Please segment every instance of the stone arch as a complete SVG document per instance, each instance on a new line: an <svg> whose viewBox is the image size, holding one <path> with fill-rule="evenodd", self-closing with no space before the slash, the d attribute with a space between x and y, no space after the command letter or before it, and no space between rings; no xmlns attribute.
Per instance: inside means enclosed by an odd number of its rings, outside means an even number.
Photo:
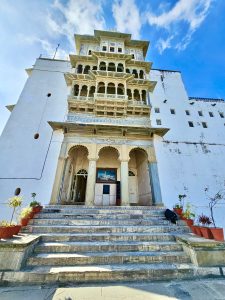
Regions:
<svg viewBox="0 0 225 300"><path fill-rule="evenodd" d="M120 95L124 95L124 85L120 83L119 82L117 89L117 94Z"/></svg>
<svg viewBox="0 0 225 300"><path fill-rule="evenodd" d="M78 96L79 92L79 86L80 85L76 84L74 86L74 96Z"/></svg>
<svg viewBox="0 0 225 300"><path fill-rule="evenodd" d="M101 61L99 65L99 70L107 71L106 70L106 63L107 62Z"/></svg>
<svg viewBox="0 0 225 300"><path fill-rule="evenodd" d="M98 93L105 93L105 83L103 82L99 82L98 85Z"/></svg>
<svg viewBox="0 0 225 300"><path fill-rule="evenodd" d="M117 67L117 72L124 72L124 67L122 63L119 63Z"/></svg>
<svg viewBox="0 0 225 300"><path fill-rule="evenodd" d="M108 83L107 90L107 94L116 94L116 88L114 83Z"/></svg>
<svg viewBox="0 0 225 300"><path fill-rule="evenodd" d="M144 79L144 71L142 70L140 70L139 74L139 78L142 79Z"/></svg>
<svg viewBox="0 0 225 300"><path fill-rule="evenodd" d="M86 65L84 69L84 73L83 71L84 74L88 74L90 69L90 65Z"/></svg>
<svg viewBox="0 0 225 300"><path fill-rule="evenodd" d="M88 89L87 85L83 85L81 88L80 95L81 96L87 97Z"/></svg>
<svg viewBox="0 0 225 300"><path fill-rule="evenodd" d="M82 74L83 70L83 67L80 63L77 68L77 73Z"/></svg>
<svg viewBox="0 0 225 300"><path fill-rule="evenodd" d="M95 90L95 86L91 86L89 92L89 97L94 97Z"/></svg>
<svg viewBox="0 0 225 300"><path fill-rule="evenodd" d="M148 153L146 149L141 147L137 147L136 146L132 147L129 151L129 158L131 153L131 152L137 150L141 151L145 156L146 154L147 159L148 157Z"/></svg>
<svg viewBox="0 0 225 300"><path fill-rule="evenodd" d="M78 144L70 146L67 150L67 155L65 156L69 157L74 150L78 148L80 148L84 149L87 153L88 156L89 154L89 150L87 146L81 144Z"/></svg>
<svg viewBox="0 0 225 300"><path fill-rule="evenodd" d="M138 78L138 73L136 69L133 69L132 73L134 76L134 78Z"/></svg>
<svg viewBox="0 0 225 300"><path fill-rule="evenodd" d="M118 147L107 145L102 146L99 150L98 148L98 157L99 157L101 152L105 149L107 148L108 149L112 149L110 150L116 151L116 152L118 156L118 160L120 157L120 149L116 148Z"/></svg>
<svg viewBox="0 0 225 300"><path fill-rule="evenodd" d="M116 71L116 68L115 63L111 62L110 62L108 66L108 71Z"/></svg>

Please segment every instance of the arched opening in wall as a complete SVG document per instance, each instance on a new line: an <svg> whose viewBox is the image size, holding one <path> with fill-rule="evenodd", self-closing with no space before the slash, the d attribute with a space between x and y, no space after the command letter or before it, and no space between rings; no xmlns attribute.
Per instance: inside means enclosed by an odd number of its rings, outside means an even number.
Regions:
<svg viewBox="0 0 225 300"><path fill-rule="evenodd" d="M87 97L87 95L88 89L86 85L83 85L81 89L80 96Z"/></svg>
<svg viewBox="0 0 225 300"><path fill-rule="evenodd" d="M124 72L124 67L122 63L119 63L117 67L117 72Z"/></svg>
<svg viewBox="0 0 225 300"><path fill-rule="evenodd" d="M107 87L107 94L116 94L115 84L113 83L109 83Z"/></svg>
<svg viewBox="0 0 225 300"><path fill-rule="evenodd" d="M136 101L140 101L140 94L139 90L135 89L134 92L134 100Z"/></svg>
<svg viewBox="0 0 225 300"><path fill-rule="evenodd" d="M119 183L118 183L120 176L120 168L119 153L116 148L109 146L101 148L98 154L99 158L97 161L96 183L95 204L98 205L117 205L120 196L118 190Z"/></svg>
<svg viewBox="0 0 225 300"><path fill-rule="evenodd" d="M131 89L127 89L127 92L128 100L132 100L132 96Z"/></svg>
<svg viewBox="0 0 225 300"><path fill-rule="evenodd" d="M138 78L138 74L136 69L135 68L132 72L133 75L134 73L134 77L137 78Z"/></svg>
<svg viewBox="0 0 225 300"><path fill-rule="evenodd" d="M141 79L144 79L144 74L143 70L140 70L139 75L140 80Z"/></svg>
<svg viewBox="0 0 225 300"><path fill-rule="evenodd" d="M98 93L102 93L105 94L105 83L103 82L99 82L98 85Z"/></svg>
<svg viewBox="0 0 225 300"><path fill-rule="evenodd" d="M79 94L79 85L77 84L75 85L74 86L74 96L78 96Z"/></svg>
<svg viewBox="0 0 225 300"><path fill-rule="evenodd" d="M147 94L146 96L146 90L142 90L142 100L146 105L147 101L147 97L146 99Z"/></svg>
<svg viewBox="0 0 225 300"><path fill-rule="evenodd" d="M120 95L124 95L124 85L122 84L118 84L117 90L117 94Z"/></svg>
<svg viewBox="0 0 225 300"><path fill-rule="evenodd" d="M84 146L78 145L71 148L68 154L68 157L65 164L64 170L64 174L62 177L62 186L61 193L59 198L61 199L61 203L68 204L74 204L81 205L85 204L86 188L87 184L88 168L88 149Z"/></svg>
<svg viewBox="0 0 225 300"><path fill-rule="evenodd" d="M89 97L94 97L95 90L95 86L91 86L89 92Z"/></svg>
<svg viewBox="0 0 225 300"><path fill-rule="evenodd" d="M93 50L89 50L88 53L88 55L91 55L92 51Z"/></svg>
<svg viewBox="0 0 225 300"><path fill-rule="evenodd" d="M78 65L77 69L77 73L82 74L83 70L83 66L82 65Z"/></svg>
<svg viewBox="0 0 225 300"><path fill-rule="evenodd" d="M130 71L127 67L126 72L126 73L130 73Z"/></svg>
<svg viewBox="0 0 225 300"><path fill-rule="evenodd" d="M97 70L97 66L93 66L92 69L93 70Z"/></svg>
<svg viewBox="0 0 225 300"><path fill-rule="evenodd" d="M106 63L102 61L101 63L100 61L99 69L103 71L106 71Z"/></svg>
<svg viewBox="0 0 225 300"><path fill-rule="evenodd" d="M21 191L21 187L20 189L19 187L15 189L14 195L16 196L20 195Z"/></svg>
<svg viewBox="0 0 225 300"><path fill-rule="evenodd" d="M128 163L129 170L132 171L132 172L135 176L129 174L129 184L128 182L129 190L129 198L130 204L137 205L142 205L147 206L152 204L152 199L150 183L150 179L148 169L148 156L145 150L140 148L134 148L129 152L130 159Z"/></svg>
<svg viewBox="0 0 225 300"><path fill-rule="evenodd" d="M90 69L90 66L88 64L86 67L85 65L84 72L82 73L87 74L88 74Z"/></svg>
<svg viewBox="0 0 225 300"><path fill-rule="evenodd" d="M108 71L116 71L116 69L115 64L110 62L108 66Z"/></svg>

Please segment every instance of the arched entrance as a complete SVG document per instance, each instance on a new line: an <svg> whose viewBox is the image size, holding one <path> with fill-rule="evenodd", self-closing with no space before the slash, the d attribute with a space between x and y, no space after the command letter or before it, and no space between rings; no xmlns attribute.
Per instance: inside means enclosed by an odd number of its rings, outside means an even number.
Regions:
<svg viewBox="0 0 225 300"><path fill-rule="evenodd" d="M129 191L129 200L131 205L152 205L152 198L151 191L149 174L148 167L148 158L147 154L145 150L140 148L135 148L131 150L129 154L130 158L128 165L129 169L129 177L128 181Z"/></svg>
<svg viewBox="0 0 225 300"><path fill-rule="evenodd" d="M98 154L99 158L97 162L96 178L95 195L95 205L104 205L102 206L112 205L112 206L117 204L117 200L118 194L117 188L119 184L120 172L120 167L119 154L117 149L113 147L108 146L101 148Z"/></svg>
<svg viewBox="0 0 225 300"><path fill-rule="evenodd" d="M60 202L63 204L85 204L85 200L87 180L88 172L87 173L88 167L88 149L84 146L78 145L71 148L68 154L68 158L67 158L65 166L65 170L62 179L62 191L60 195Z"/></svg>

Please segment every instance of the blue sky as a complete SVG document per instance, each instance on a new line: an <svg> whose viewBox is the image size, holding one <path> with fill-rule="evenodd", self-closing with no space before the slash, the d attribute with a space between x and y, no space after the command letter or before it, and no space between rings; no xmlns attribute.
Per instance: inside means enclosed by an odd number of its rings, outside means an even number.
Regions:
<svg viewBox="0 0 225 300"><path fill-rule="evenodd" d="M21 92L27 77L24 69L32 66L36 59L41 54L46 57L53 57L55 47L60 43L58 58L68 58L68 53L74 53L74 42L73 37L74 33L83 34L93 34L93 29L114 30L131 33L134 39L150 40L151 44L148 54L147 60L153 61L153 68L180 70L189 96L225 98L225 1L219 0L105 0L0 0L0 47L1 51L0 60L0 134L9 115L4 105L16 103Z"/></svg>

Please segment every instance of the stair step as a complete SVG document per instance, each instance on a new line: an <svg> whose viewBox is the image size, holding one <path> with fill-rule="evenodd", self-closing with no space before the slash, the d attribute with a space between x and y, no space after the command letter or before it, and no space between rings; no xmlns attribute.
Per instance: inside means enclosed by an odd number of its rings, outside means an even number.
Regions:
<svg viewBox="0 0 225 300"><path fill-rule="evenodd" d="M62 243L57 242L53 242L41 243L35 247L35 252L38 253L43 252L41 253L58 252L84 252L99 251L103 252L108 251L148 251L182 251L183 249L181 245L175 242L136 242L131 241L127 242L60 242Z"/></svg>
<svg viewBox="0 0 225 300"><path fill-rule="evenodd" d="M39 266L43 265L48 266L58 266L62 265L65 266L76 265L107 264L115 264L138 263L153 263L157 262L161 263L162 261L166 263L189 263L190 259L183 251L181 252L141 252L136 252L88 252L84 254L78 253L60 253L38 254L37 256L31 257L28 261L27 266Z"/></svg>
<svg viewBox="0 0 225 300"><path fill-rule="evenodd" d="M82 241L175 241L175 237L173 235L166 233L156 233L152 234L146 233L93 233L89 235L80 233L68 234L67 235L55 233L50 233L52 234L43 234L41 240L44 242L53 242L53 241L57 242Z"/></svg>
<svg viewBox="0 0 225 300"><path fill-rule="evenodd" d="M61 226L66 225L70 226L85 225L90 225L88 226L97 225L101 226L110 225L129 225L136 226L143 225L147 226L160 225L169 225L170 223L169 221L160 219L160 220L154 219L156 220L149 220L137 219L139 220L133 219L134 220L129 219L117 220L113 219L109 220L105 219L98 220L86 219L80 219L72 220L65 218L63 219L34 219L30 220L29 224L36 225L50 226L55 225L59 225Z"/></svg>
<svg viewBox="0 0 225 300"><path fill-rule="evenodd" d="M99 282L132 281L155 280L166 280L187 278L193 278L196 268L189 264L170 264L127 264L80 266L59 266L55 267L49 266L35 267L23 271L13 272L4 272L2 275L2 281L6 283L14 283L12 282L31 284L64 283L84 283Z"/></svg>
<svg viewBox="0 0 225 300"><path fill-rule="evenodd" d="M37 233L66 233L64 234L73 233L100 233L98 232L107 233L123 233L128 232L139 233L149 232L147 233L179 232L190 232L190 229L186 226L179 226L171 224L172 225L166 226L144 226L140 225L136 226L115 226L117 225L112 226L108 225L109 226L81 226L83 225L77 226L65 226L67 225L61 226L46 226L30 225L23 229L24 232Z"/></svg>
<svg viewBox="0 0 225 300"><path fill-rule="evenodd" d="M34 219L63 219L65 218L77 220L78 219L91 219L95 220L101 219L105 219L109 220L114 219L118 220L119 219L123 220L126 219L132 219L130 220L137 219L143 219L148 220L148 219L152 220L159 219L165 219L164 214L152 214L138 213L140 214L117 213L117 212L109 214L98 213L82 213L68 212L70 213L65 212L51 213L46 212L42 212L35 215Z"/></svg>

